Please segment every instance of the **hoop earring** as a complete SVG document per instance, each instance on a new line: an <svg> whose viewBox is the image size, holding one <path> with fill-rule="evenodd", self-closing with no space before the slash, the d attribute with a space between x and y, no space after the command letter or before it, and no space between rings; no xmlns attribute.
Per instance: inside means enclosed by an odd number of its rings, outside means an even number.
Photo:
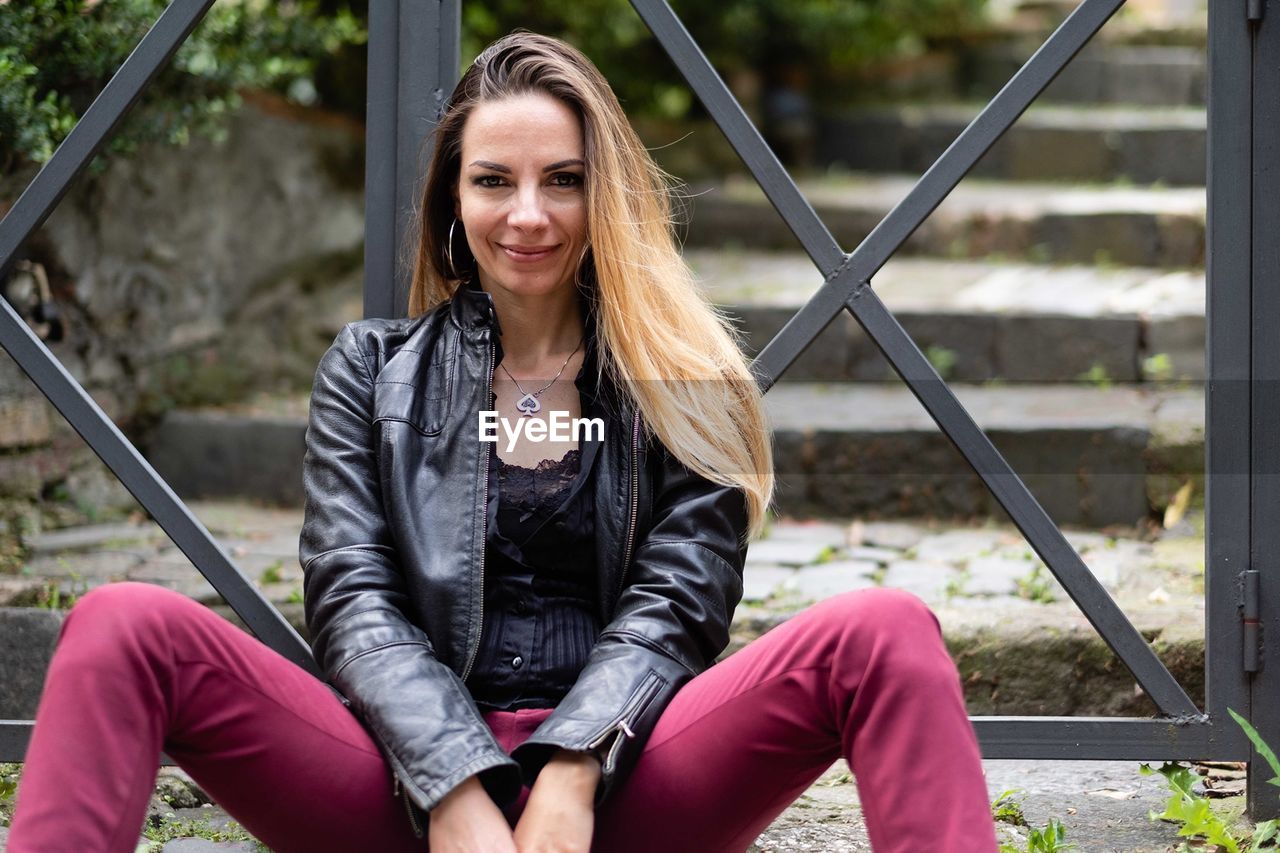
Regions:
<svg viewBox="0 0 1280 853"><path fill-rule="evenodd" d="M590 243L585 243L580 258L579 263L575 269L574 281L576 286L580 288L585 288L586 286L582 279L582 270L586 263L587 254L591 251Z"/></svg>
<svg viewBox="0 0 1280 853"><path fill-rule="evenodd" d="M470 275L464 278L459 272L452 255L452 248L454 240L454 229L459 220L455 217L451 223L448 233L445 248L445 255L453 278L464 283L470 281Z"/></svg>

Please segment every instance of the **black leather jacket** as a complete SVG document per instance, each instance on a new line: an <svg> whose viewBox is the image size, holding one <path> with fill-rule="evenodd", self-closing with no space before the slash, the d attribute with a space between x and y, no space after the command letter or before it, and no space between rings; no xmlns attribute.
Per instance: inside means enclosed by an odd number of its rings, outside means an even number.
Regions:
<svg viewBox="0 0 1280 853"><path fill-rule="evenodd" d="M478 439L478 412L490 408L491 376L500 349L496 313L488 293L463 286L451 300L416 318L360 321L346 325L319 364L312 393L304 469L306 504L299 551L305 579L305 613L314 654L325 676L383 749L416 832L423 833L422 819L450 790L475 773L500 807L511 802L557 749L604 751L598 806L627 774L661 713L680 686L710 665L727 644L732 611L741 598L747 514L743 490L717 485L690 471L641 430L640 416L605 382L599 390L609 413L596 466L596 544L603 629L576 684L527 742L508 755L494 739L465 685L475 660L482 631L488 452Z"/></svg>

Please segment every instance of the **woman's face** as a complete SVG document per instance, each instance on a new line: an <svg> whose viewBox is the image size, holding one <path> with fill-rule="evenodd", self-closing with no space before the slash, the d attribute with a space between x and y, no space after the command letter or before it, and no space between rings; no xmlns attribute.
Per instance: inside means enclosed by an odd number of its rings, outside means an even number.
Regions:
<svg viewBox="0 0 1280 853"><path fill-rule="evenodd" d="M464 126L461 141L461 164L455 209L478 265L481 286L490 293L500 289L519 296L542 296L572 285L586 238L585 159L582 125L572 108L545 93L530 93L480 104L473 109Z"/></svg>

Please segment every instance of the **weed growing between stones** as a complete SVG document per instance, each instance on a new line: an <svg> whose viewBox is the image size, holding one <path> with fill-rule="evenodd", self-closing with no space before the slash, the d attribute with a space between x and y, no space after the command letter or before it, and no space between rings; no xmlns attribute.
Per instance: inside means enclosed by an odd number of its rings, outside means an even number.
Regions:
<svg viewBox="0 0 1280 853"><path fill-rule="evenodd" d="M1051 818L1044 828L1030 830L1025 848L1006 843L1001 843L998 853L1058 853L1064 851L1077 849L1075 845L1065 841L1066 831L1063 825L1055 818Z"/></svg>
<svg viewBox="0 0 1280 853"><path fill-rule="evenodd" d="M259 578L259 585L266 585L278 583L282 582L282 576L281 571L283 567L283 560L276 560L265 568L262 572Z"/></svg>
<svg viewBox="0 0 1280 853"><path fill-rule="evenodd" d="M1196 774L1188 767L1179 762L1166 762L1156 770L1145 764L1140 766L1140 773L1147 775L1158 773L1164 777L1172 794L1163 814L1151 813L1149 818L1165 820L1179 824L1178 835L1186 838L1199 839L1229 853L1255 853L1264 847L1273 848L1280 832L1280 820L1271 820L1257 824L1251 834L1237 834L1228 827L1226 821L1212 810L1209 800L1193 791ZM1246 719L1232 709L1227 712L1239 724L1258 752L1268 763L1275 775L1267 783L1280 787L1280 762L1275 753ZM1189 846L1185 844L1179 850L1190 850Z"/></svg>
<svg viewBox="0 0 1280 853"><path fill-rule="evenodd" d="M134 853L161 853L166 842L184 838L200 838L215 842L255 842L257 850L270 853L270 848L255 839L237 823L231 822L223 829L214 828L209 821L200 819L192 820L175 819L171 814L160 819L159 824L148 824L144 829L143 834L148 843L138 845Z"/></svg>
<svg viewBox="0 0 1280 853"><path fill-rule="evenodd" d="M69 586L70 590L64 590L61 581L56 579L48 581L41 587L35 591L35 597L30 606L41 609L56 610L70 609L82 595L88 591L86 583L78 573L72 572Z"/></svg>
<svg viewBox="0 0 1280 853"><path fill-rule="evenodd" d="M1209 800L1193 791L1197 776L1191 768L1179 762L1165 762L1159 769L1153 769L1144 763L1138 771L1144 775L1159 774L1164 777L1172 794L1163 813L1150 812L1151 820L1165 820L1178 824L1177 832L1180 837L1203 840L1211 849L1224 850L1231 853L1254 853L1277 834L1274 820L1257 825L1251 837L1241 836L1232 831L1221 816L1212 810ZM1192 848L1185 843L1179 850L1187 851Z"/></svg>
<svg viewBox="0 0 1280 853"><path fill-rule="evenodd" d="M0 825L6 827L10 826L14 808L16 792L21 772L22 765L15 763L0 763Z"/></svg>
<svg viewBox="0 0 1280 853"><path fill-rule="evenodd" d="M812 562L811 565L816 565L831 562L839 555L840 549L832 545L823 546L823 548Z"/></svg>
<svg viewBox="0 0 1280 853"><path fill-rule="evenodd" d="M942 379L949 379L958 360L957 353L949 348L937 345L929 345L925 352L926 358L934 368Z"/></svg>
<svg viewBox="0 0 1280 853"><path fill-rule="evenodd" d="M1094 363L1089 370L1081 374L1077 377L1078 381L1090 384L1097 388L1105 390L1110 388L1113 382L1105 366L1100 363Z"/></svg>
<svg viewBox="0 0 1280 853"><path fill-rule="evenodd" d="M1052 577L1045 572L1043 565L1037 563L1026 577L1015 579L1019 595L1023 598L1042 603L1053 603L1056 599L1053 590Z"/></svg>
<svg viewBox="0 0 1280 853"><path fill-rule="evenodd" d="M1015 789L1003 791L991 804L992 817L995 821L1015 827L1028 829L1025 847L1004 841L1000 844L999 853L1055 853L1075 849L1075 844L1065 843L1066 831L1060 821L1051 818L1042 829L1031 829L1025 817L1022 806L1015 796L1022 791ZM1021 844L1022 838L1021 833L1014 830L1015 839Z"/></svg>
<svg viewBox="0 0 1280 853"><path fill-rule="evenodd" d="M953 598L966 595L965 586L971 578L972 574L967 567L966 567L953 574L947 581L944 590L945 597L949 601Z"/></svg>
<svg viewBox="0 0 1280 853"><path fill-rule="evenodd" d="M1003 792L992 802L991 806L993 819L997 822L1010 824L1014 826L1026 827L1028 826L1021 803L1017 800L1015 795L1023 792L1017 789L1011 789Z"/></svg>

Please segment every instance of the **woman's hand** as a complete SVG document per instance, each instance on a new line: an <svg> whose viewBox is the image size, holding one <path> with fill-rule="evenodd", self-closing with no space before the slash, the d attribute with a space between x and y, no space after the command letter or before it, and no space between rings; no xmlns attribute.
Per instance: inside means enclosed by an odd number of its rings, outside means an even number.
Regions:
<svg viewBox="0 0 1280 853"><path fill-rule="evenodd" d="M476 776L472 776L444 797L430 813L428 842L431 853L518 853L511 829L504 815L490 797Z"/></svg>
<svg viewBox="0 0 1280 853"><path fill-rule="evenodd" d="M515 829L514 838L519 853L589 853L594 828L594 798L601 771L599 761L592 755L561 750L540 771Z"/></svg>

